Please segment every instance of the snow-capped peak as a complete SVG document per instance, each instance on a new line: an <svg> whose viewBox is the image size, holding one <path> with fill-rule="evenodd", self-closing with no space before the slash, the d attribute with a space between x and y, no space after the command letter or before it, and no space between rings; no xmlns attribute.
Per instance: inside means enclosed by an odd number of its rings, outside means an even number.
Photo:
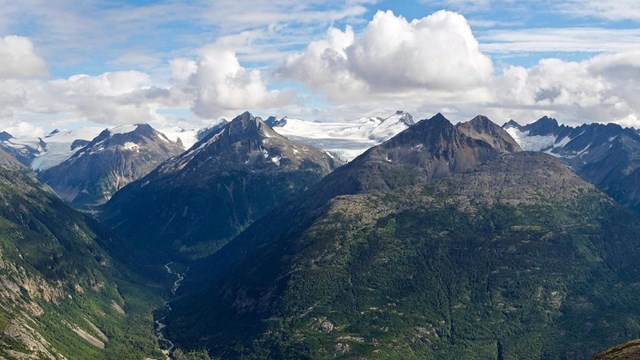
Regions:
<svg viewBox="0 0 640 360"><path fill-rule="evenodd" d="M106 129L111 135L122 134L130 133L138 129L139 125L140 124L129 124L125 125L122 125Z"/></svg>

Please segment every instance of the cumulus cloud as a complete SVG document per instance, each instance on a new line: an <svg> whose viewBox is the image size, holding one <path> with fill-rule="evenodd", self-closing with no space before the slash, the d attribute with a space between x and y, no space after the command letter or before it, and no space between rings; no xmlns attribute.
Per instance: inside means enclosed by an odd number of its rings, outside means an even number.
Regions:
<svg viewBox="0 0 640 360"><path fill-rule="evenodd" d="M295 54L288 57L277 75L282 79L294 79L304 82L312 88L326 92L330 99L336 100L348 97L382 93L403 95L411 91L438 92L469 91L483 87L490 80L493 69L491 60L481 53L467 21L461 14L445 11L439 11L429 16L409 22L401 16L396 16L390 11L379 11L365 28L360 36L356 37L352 29L348 27L343 31L331 27L324 39L312 42L303 53Z"/></svg>
<svg viewBox="0 0 640 360"><path fill-rule="evenodd" d="M186 59L176 59L170 63L172 78L169 85L158 86L148 73L137 71L120 71L108 72L95 76L80 74L60 79L30 78L43 72L37 67L38 61L23 60L19 70L11 71L10 76L0 77L0 122L5 127L11 126L28 117L42 118L48 116L67 121L88 121L109 125L143 122L167 122L160 109L190 108L194 113L202 118L215 118L252 108L267 108L286 104L292 97L287 91L270 91L263 81L259 70L245 69L240 63L234 50L218 44L201 50L200 55L196 60ZM15 45L11 37L6 37L9 51L15 60L34 52L29 39L16 37L19 47ZM29 51L16 51L21 46ZM10 57L0 57L0 62Z"/></svg>
<svg viewBox="0 0 640 360"><path fill-rule="evenodd" d="M213 46L202 50L199 60L177 59L172 62L173 79L183 83L184 92L191 94L193 98L192 111L200 117L211 118L235 111L239 111L259 107L271 107L286 104L290 99L290 95L276 90L268 90L266 84L262 81L260 70L248 70L241 65L234 51L225 47Z"/></svg>
<svg viewBox="0 0 640 360"><path fill-rule="evenodd" d="M541 110L555 115L567 122L581 123L594 121L599 122L617 122L630 126L639 126L640 102L636 95L640 89L640 80L637 76L640 72L640 50L616 54L603 54L581 62L568 62L557 59L543 59L536 65L528 69L520 66L510 66L505 68L502 75L495 79L495 104L505 108L520 109L524 111Z"/></svg>
<svg viewBox="0 0 640 360"><path fill-rule="evenodd" d="M11 35L0 38L0 79L10 79L23 78L42 77L48 74L46 63L41 57L36 54L32 43L27 37Z"/></svg>
<svg viewBox="0 0 640 360"><path fill-rule="evenodd" d="M3 129L5 131L17 138L27 138L42 137L45 135L45 131L43 128L24 121L16 121L18 122L13 122L8 126Z"/></svg>
<svg viewBox="0 0 640 360"><path fill-rule="evenodd" d="M89 120L93 122L109 125L140 122L149 122L159 119L157 109L163 106L172 106L180 103L180 96L170 89L153 86L148 74L134 71L107 72L97 76L75 75L65 79L46 80L42 79L0 79L0 102L0 119L6 128L27 117L47 116L68 121Z"/></svg>

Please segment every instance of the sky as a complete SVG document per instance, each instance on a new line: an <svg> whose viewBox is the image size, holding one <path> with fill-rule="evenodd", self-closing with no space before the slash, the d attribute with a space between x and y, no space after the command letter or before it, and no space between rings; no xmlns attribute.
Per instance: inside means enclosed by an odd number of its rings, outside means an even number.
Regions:
<svg viewBox="0 0 640 360"><path fill-rule="evenodd" d="M640 128L640 2L633 0L530 0L417 0L397 1L355 0L208 0L176 1L0 0L0 128L18 136L39 136L55 128L66 129L85 126L109 126L147 122L158 128L202 128L222 117L230 118L247 110L264 117L274 115L321 121L347 121L366 116L386 116L403 109L421 120L440 112L456 123L483 114L500 124L512 118L525 125L547 114L568 125L596 122L612 122Z"/></svg>

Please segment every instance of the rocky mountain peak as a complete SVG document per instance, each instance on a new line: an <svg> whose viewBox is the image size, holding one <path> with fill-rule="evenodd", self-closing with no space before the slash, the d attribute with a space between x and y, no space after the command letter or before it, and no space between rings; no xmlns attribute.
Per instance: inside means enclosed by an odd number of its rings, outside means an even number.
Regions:
<svg viewBox="0 0 640 360"><path fill-rule="evenodd" d="M199 257L215 251L246 226L276 205L291 199L293 195L314 184L336 167L337 163L324 151L293 142L275 132L259 118L245 112L192 146L189 150L166 161L152 172L117 193L103 210L103 219L110 224L114 224L118 231L139 242L141 247L150 247L154 251L161 249L176 256ZM183 214L175 218L173 214Z"/></svg>
<svg viewBox="0 0 640 360"><path fill-rule="evenodd" d="M514 120L512 119L509 120L509 121L505 123L502 127L505 129L514 128L518 129L521 128L521 125Z"/></svg>
<svg viewBox="0 0 640 360"><path fill-rule="evenodd" d="M40 173L40 177L56 191L60 197L78 207L90 207L102 204L107 200L117 191L133 180L145 175L162 162L181 153L183 149L181 144L170 141L165 135L152 128L149 124L135 124L106 129L89 142L75 141L71 144L73 149L80 147L72 156L63 162Z"/></svg>
<svg viewBox="0 0 640 360"><path fill-rule="evenodd" d="M485 116L479 115L467 122L458 124L457 128L468 136L475 139L484 141L490 144L496 148L509 153L522 151L522 150L516 141L502 128Z"/></svg>
<svg viewBox="0 0 640 360"><path fill-rule="evenodd" d="M397 110L395 116L399 117L399 121L403 123L408 126L411 126L415 124L413 117L411 114L407 113L402 110Z"/></svg>
<svg viewBox="0 0 640 360"><path fill-rule="evenodd" d="M284 127L287 123L288 118L286 116L280 119L279 119L275 116L271 116L264 122L268 125L273 128L276 127Z"/></svg>
<svg viewBox="0 0 640 360"><path fill-rule="evenodd" d="M333 196L345 194L362 193L392 189L410 184L422 183L432 179L445 177L472 169L480 164L501 154L522 151L511 137L490 121L486 123L480 119L463 126L455 126L441 114L437 114L431 118L420 121L381 145L372 148L345 166L338 169L324 179L327 189L326 193ZM484 125L477 128L473 125Z"/></svg>
<svg viewBox="0 0 640 360"><path fill-rule="evenodd" d="M1 131L3 132L0 132L0 141L6 141L12 139L13 137L12 135L5 131Z"/></svg>
<svg viewBox="0 0 640 360"><path fill-rule="evenodd" d="M54 130L50 132L50 133L45 136L45 138L51 137L61 132L60 131L59 129L54 129Z"/></svg>
<svg viewBox="0 0 640 360"><path fill-rule="evenodd" d="M145 136L151 136L155 134L156 132L149 124L145 123L141 124L136 124L136 127L133 133Z"/></svg>
<svg viewBox="0 0 640 360"><path fill-rule="evenodd" d="M228 139L230 143L250 139L258 140L266 138L282 138L282 136L273 131L270 126L263 122L261 118L253 116L250 112L245 112L235 118L227 124L219 128L220 131L214 131L202 140L205 142L216 142L223 138Z"/></svg>
<svg viewBox="0 0 640 360"><path fill-rule="evenodd" d="M560 127L556 119L548 117L549 116L544 116L533 123L525 126L522 130L528 130L530 135L534 136L536 135L545 136L553 133Z"/></svg>

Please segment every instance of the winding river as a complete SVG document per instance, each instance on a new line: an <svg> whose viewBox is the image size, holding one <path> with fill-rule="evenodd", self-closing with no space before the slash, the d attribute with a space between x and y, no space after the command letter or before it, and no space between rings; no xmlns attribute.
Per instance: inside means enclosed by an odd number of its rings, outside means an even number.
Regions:
<svg viewBox="0 0 640 360"><path fill-rule="evenodd" d="M168 301L164 303L165 307L165 315L155 321L155 334L158 340L159 346L160 344L160 349L165 356L165 359L172 359L171 352L175 347L174 343L165 336L164 331L167 325L163 323L171 309L169 302ZM170 265L174 262L170 262L164 265L166 272L177 277L177 279L175 280L171 289L171 294L175 295L181 284L184 279L184 273L179 273L172 270Z"/></svg>

